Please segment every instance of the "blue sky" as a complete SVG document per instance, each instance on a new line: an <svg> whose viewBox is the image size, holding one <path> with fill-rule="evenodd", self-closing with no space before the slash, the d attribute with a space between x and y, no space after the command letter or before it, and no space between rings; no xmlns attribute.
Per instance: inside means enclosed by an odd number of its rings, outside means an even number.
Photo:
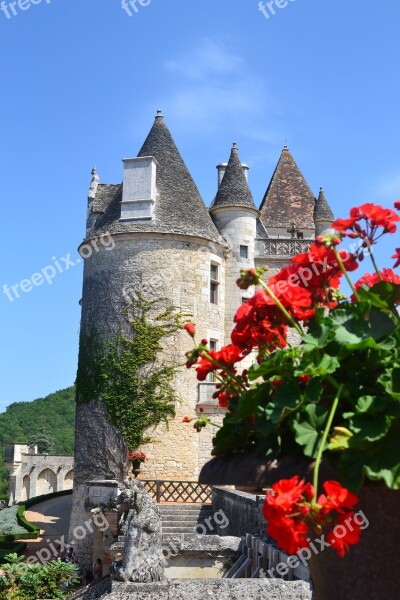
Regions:
<svg viewBox="0 0 400 600"><path fill-rule="evenodd" d="M20 0L26 11L15 5L15 17L6 0L0 15L0 44L1 56L0 195L2 207L2 255L0 274L0 308L2 337L0 353L0 411L10 402L32 400L73 383L76 371L82 275L82 264L75 264L78 245L83 239L90 170L96 165L103 183L118 183L122 176L122 158L136 155L160 107L207 205L216 193L216 163L227 160L233 139L238 142L241 158L250 165L250 184L257 203L261 201L285 140L315 193L322 184L337 216L346 215L350 206L371 200L389 205L400 197L399 102L400 93L398 27L400 12L399 0L290 0L287 6L265 16L258 9L258 0L150 0L129 18L118 0L43 0L36 5ZM11 302L1 290L31 276L57 260L61 270L52 280ZM398 242L398 237L384 244L386 255Z"/></svg>

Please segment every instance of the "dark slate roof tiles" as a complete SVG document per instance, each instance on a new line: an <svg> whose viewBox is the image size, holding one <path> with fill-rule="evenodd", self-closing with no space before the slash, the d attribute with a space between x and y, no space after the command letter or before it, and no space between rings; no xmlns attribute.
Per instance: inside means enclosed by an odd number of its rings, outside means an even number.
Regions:
<svg viewBox="0 0 400 600"><path fill-rule="evenodd" d="M138 232L171 233L200 237L215 241L219 241L219 234L211 218L196 186L175 144L170 132L159 110L152 128L139 153L138 157L153 156L157 161L157 189L158 193L153 220L127 221L119 221L120 215L120 204L122 196L122 185L118 190L102 216L98 220L95 227L91 235Z"/></svg>
<svg viewBox="0 0 400 600"><path fill-rule="evenodd" d="M235 206L251 208L256 209L252 195L246 179L240 159L236 143L234 143L226 170L215 198L210 207L210 211L220 207Z"/></svg>
<svg viewBox="0 0 400 600"><path fill-rule="evenodd" d="M332 211L326 198L323 188L321 186L318 199L316 201L315 206L314 217L316 222L321 221L325 221L334 222L334 216Z"/></svg>

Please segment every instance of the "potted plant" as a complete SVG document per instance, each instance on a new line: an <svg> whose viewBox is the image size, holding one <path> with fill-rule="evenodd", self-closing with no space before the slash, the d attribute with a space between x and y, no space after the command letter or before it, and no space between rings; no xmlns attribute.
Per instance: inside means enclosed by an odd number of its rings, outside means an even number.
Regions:
<svg viewBox="0 0 400 600"><path fill-rule="evenodd" d="M143 462L147 462L147 457L144 452L139 451L135 451L137 452L130 451L128 454L128 459L131 464L132 472L135 476L136 479L139 474L140 474L141 469L141 465Z"/></svg>
<svg viewBox="0 0 400 600"><path fill-rule="evenodd" d="M213 453L216 457L234 455L233 462L255 453L266 465L274 491L267 493L264 509L270 536L290 554L308 550L317 600L369 598L388 600L397 597L396 566L400 566L398 555L392 548L400 535L400 382L400 277L390 268L379 269L374 253L375 244L383 235L395 233L400 218L395 211L372 204L366 204L351 210L349 219L339 219L332 224L333 232L318 238L308 252L295 256L288 265L266 281L262 268L242 272L238 284L243 290L256 285L255 294L237 310L231 344L217 352L210 351L205 339L188 354L187 367L195 366L198 379L202 382L211 371L219 381L215 395L227 410L222 427L215 433ZM371 259L372 271L353 282L350 276L365 258ZM202 414L194 426L199 430L211 422ZM348 284L350 298L339 291L342 280ZM393 256L396 269L400 264L400 251L399 247ZM206 466L204 478L217 465L218 460ZM313 536L324 542L322 547L313 543ZM289 472L291 476L279 479L279 472ZM394 207L400 211L400 200ZM298 339L293 343L293 331Z"/></svg>

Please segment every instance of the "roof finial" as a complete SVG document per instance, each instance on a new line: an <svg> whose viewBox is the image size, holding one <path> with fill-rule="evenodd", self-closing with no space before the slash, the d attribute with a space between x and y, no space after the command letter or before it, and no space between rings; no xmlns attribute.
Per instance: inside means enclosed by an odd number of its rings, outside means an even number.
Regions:
<svg viewBox="0 0 400 600"><path fill-rule="evenodd" d="M286 150L287 152L288 148L287 141L285 138L284 142L284 146L283 150Z"/></svg>
<svg viewBox="0 0 400 600"><path fill-rule="evenodd" d="M163 114L161 109L158 109L157 111L156 118L163 118Z"/></svg>
<svg viewBox="0 0 400 600"><path fill-rule="evenodd" d="M97 170L95 166L94 166L91 172L92 177L91 180L88 196L89 198L94 199L96 195L98 185L100 181L100 178L97 172Z"/></svg>
<svg viewBox="0 0 400 600"><path fill-rule="evenodd" d="M233 149L237 149L237 143L235 140L233 143Z"/></svg>

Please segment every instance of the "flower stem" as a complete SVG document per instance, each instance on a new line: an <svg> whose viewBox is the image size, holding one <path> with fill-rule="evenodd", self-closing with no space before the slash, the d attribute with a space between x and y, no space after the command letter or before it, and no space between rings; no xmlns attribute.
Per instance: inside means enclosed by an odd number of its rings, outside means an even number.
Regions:
<svg viewBox="0 0 400 600"><path fill-rule="evenodd" d="M384 281L383 280L382 276L378 268L373 252L372 246L370 247L368 247L368 253L375 270L380 281Z"/></svg>
<svg viewBox="0 0 400 600"><path fill-rule="evenodd" d="M259 283L261 286L275 303L281 311L285 316L292 327L296 329L301 336L304 332L301 327L291 316L288 312L283 305L272 291L260 278Z"/></svg>
<svg viewBox="0 0 400 600"><path fill-rule="evenodd" d="M360 301L360 297L351 280L346 269L338 251L333 247L332 249L334 253L338 263L338 265L345 277L354 294L355 297L358 302Z"/></svg>
<svg viewBox="0 0 400 600"><path fill-rule="evenodd" d="M318 487L319 471L322 459L322 456L333 421L339 402L342 392L343 385L344 384L340 385L336 396L333 402L329 415L325 428L317 454L314 469L313 481L313 485L315 493L312 503L315 505L318 492Z"/></svg>

